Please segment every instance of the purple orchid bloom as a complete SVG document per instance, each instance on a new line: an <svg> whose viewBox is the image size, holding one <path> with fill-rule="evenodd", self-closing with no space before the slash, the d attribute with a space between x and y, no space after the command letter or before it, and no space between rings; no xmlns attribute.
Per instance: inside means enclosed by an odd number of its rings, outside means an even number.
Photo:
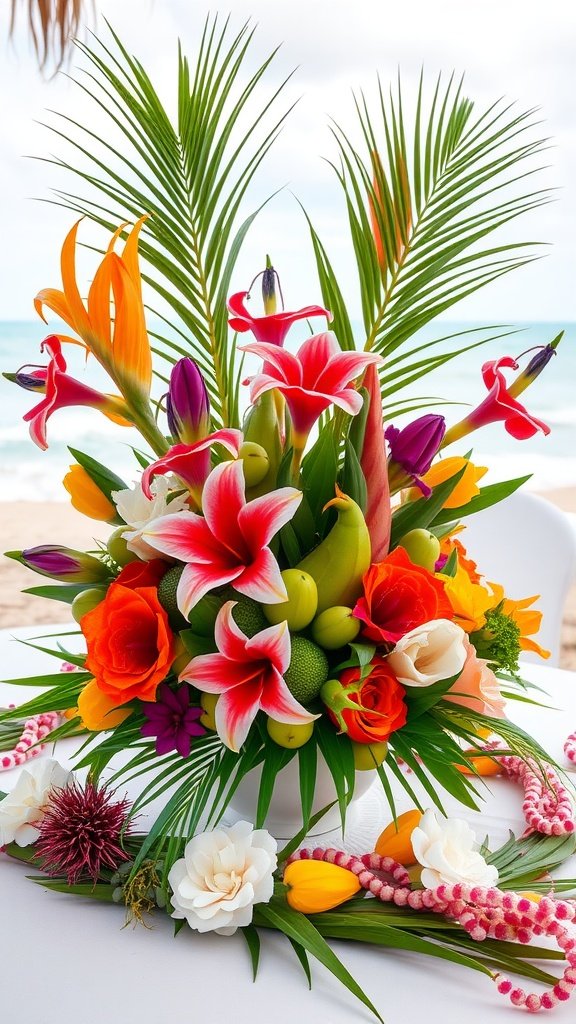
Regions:
<svg viewBox="0 0 576 1024"><path fill-rule="evenodd" d="M192 738L204 735L206 731L197 721L203 713L202 707L190 707L190 689L186 684L173 689L166 683L162 683L158 689L157 700L153 702L143 702L142 708L148 720L141 728L141 735L147 737L156 737L156 752L161 755L176 750L184 758L190 755Z"/></svg>
<svg viewBox="0 0 576 1024"><path fill-rule="evenodd" d="M429 469L441 445L446 429L445 417L437 414L426 414L401 429L391 426L386 429L385 436L389 446L389 477L392 491L396 490L414 483L427 498L432 490L420 479Z"/></svg>

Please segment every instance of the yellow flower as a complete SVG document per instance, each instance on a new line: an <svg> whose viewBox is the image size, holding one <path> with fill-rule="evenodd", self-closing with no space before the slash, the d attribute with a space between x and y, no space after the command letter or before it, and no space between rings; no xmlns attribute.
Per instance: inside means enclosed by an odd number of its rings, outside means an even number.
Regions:
<svg viewBox="0 0 576 1024"><path fill-rule="evenodd" d="M494 606L493 595L481 584L473 583L465 569L458 564L455 576L451 577L438 574L445 582L445 593L452 607L456 623L469 633L479 630L485 625L486 619L485 615L486 611Z"/></svg>
<svg viewBox="0 0 576 1024"><path fill-rule="evenodd" d="M142 217L129 233L121 256L114 252L114 246L125 225L121 225L113 235L107 251L94 275L85 306L81 297L76 278L75 253L78 221L65 238L61 254L62 289L47 288L40 291L34 301L36 310L44 320L43 306L47 306L81 337L85 349L94 355L115 382L124 396L141 400L149 397L152 372L151 350L146 329L138 257L138 235L146 217ZM61 340L78 344L77 339L60 335Z"/></svg>
<svg viewBox="0 0 576 1024"><path fill-rule="evenodd" d="M477 483L487 472L487 467L478 466L461 456L455 456L438 460L421 479L432 489L457 474L465 465L466 467L462 477L450 495L443 504L443 508L450 509L465 506L476 496L480 493ZM418 489L414 489L414 492L410 491L410 497L422 496Z"/></svg>
<svg viewBox="0 0 576 1024"><path fill-rule="evenodd" d="M491 607L496 607L502 603L502 612L513 620L520 630L520 636L519 643L522 650L529 651L537 654L544 659L549 658L551 652L543 648L535 641L531 639L532 635L537 634L540 628L542 619L542 612L529 608L533 603L539 599L540 595L534 595L517 601L504 597L504 590L500 584L490 583L494 595Z"/></svg>
<svg viewBox="0 0 576 1024"><path fill-rule="evenodd" d="M90 680L79 694L77 712L82 721L82 726L91 731L113 730L132 714L132 708L117 707L117 702L112 700L99 689L95 680Z"/></svg>
<svg viewBox="0 0 576 1024"><path fill-rule="evenodd" d="M406 867L417 863L411 841L412 832L419 824L423 814L415 808L400 815L386 827L377 840L374 851L381 856L390 857Z"/></svg>
<svg viewBox="0 0 576 1024"><path fill-rule="evenodd" d="M356 875L347 869L330 863L311 859L294 861L285 869L283 879L285 884L290 887L286 897L288 903L292 908L305 914L320 913L331 909L345 902L357 893L361 887Z"/></svg>
<svg viewBox="0 0 576 1024"><path fill-rule="evenodd" d="M83 467L78 464L73 464L63 479L63 485L70 495L72 506L83 514L93 519L108 522L113 521L116 516L116 510L113 504L100 489Z"/></svg>

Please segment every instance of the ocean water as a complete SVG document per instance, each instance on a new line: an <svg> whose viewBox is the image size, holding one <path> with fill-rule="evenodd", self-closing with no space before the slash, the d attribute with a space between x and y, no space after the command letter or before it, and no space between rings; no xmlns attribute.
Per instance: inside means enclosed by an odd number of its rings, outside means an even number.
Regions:
<svg viewBox="0 0 576 1024"><path fill-rule="evenodd" d="M549 424L552 433L519 443L507 435L501 424L486 427L454 447L455 453L473 448L475 462L491 467L487 482L532 473L529 486L537 491L576 484L576 324L541 323L534 325L516 324L517 333L466 353L403 390L402 398L418 399L430 396L455 403L432 410L444 413L449 423L458 421L468 409L481 402L486 392L479 371L484 360L506 354L516 355L534 345L548 342L563 328L566 332L557 355L521 398L532 413ZM21 416L41 399L0 378L0 501L68 500L61 481L72 459L66 446L72 445L102 461L128 482L137 478L137 468L130 446L143 447L137 431L116 426L94 410L75 408L58 410L48 423L49 450L43 453L33 444ZM38 347L47 330L39 321L0 322L0 370L13 371L24 365L45 363ZM473 332L481 325L472 323L438 322L416 335L407 347L430 343L435 339L462 331L467 332L457 346L473 343L481 335ZM70 373L102 391L113 390L105 375L92 359L86 365L81 352L68 345L66 351ZM454 340L427 348L419 359L456 345ZM420 415L414 411L406 419Z"/></svg>

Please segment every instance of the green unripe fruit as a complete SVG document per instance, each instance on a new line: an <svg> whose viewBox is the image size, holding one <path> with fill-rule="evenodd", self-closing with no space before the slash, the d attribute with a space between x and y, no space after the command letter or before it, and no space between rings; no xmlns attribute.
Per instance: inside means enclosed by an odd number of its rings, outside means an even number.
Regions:
<svg viewBox="0 0 576 1024"><path fill-rule="evenodd" d="M426 569L431 572L434 572L436 563L440 554L440 543L437 537L429 531L425 529L415 529L405 534L400 540L399 544L407 553L413 563Z"/></svg>
<svg viewBox="0 0 576 1024"><path fill-rule="evenodd" d="M388 752L388 744L385 742L367 744L352 742L353 753L355 769L358 771L364 771L373 770L385 760Z"/></svg>
<svg viewBox="0 0 576 1024"><path fill-rule="evenodd" d="M124 566L137 559L137 555L128 549L126 539L121 536L128 528L125 524L114 530L110 535L107 541L107 549L112 559L120 566Z"/></svg>
<svg viewBox="0 0 576 1024"><path fill-rule="evenodd" d="M244 475L246 487L249 488L258 485L266 476L270 467L270 462L267 451L258 443L251 441L245 441L241 446L239 452L239 457L243 462Z"/></svg>
<svg viewBox="0 0 576 1024"><path fill-rule="evenodd" d="M281 575L287 591L288 599L280 603L262 606L267 622L273 625L286 621L290 630L297 632L305 628L313 619L317 609L318 601L318 591L315 581L311 575L304 571L293 568L282 571Z"/></svg>
<svg viewBox="0 0 576 1024"><path fill-rule="evenodd" d="M215 715L215 711L219 696L218 694L202 693L200 697L200 704L204 711L199 720L204 727L212 731L216 731Z"/></svg>
<svg viewBox="0 0 576 1024"><path fill-rule="evenodd" d="M93 588L87 589L79 593L74 599L71 606L71 612L72 616L77 623L80 623L82 617L88 612L94 609L105 598L107 591L103 586L102 588Z"/></svg>
<svg viewBox="0 0 576 1024"><path fill-rule="evenodd" d="M284 676L287 687L298 702L305 705L316 698L327 679L329 666L326 656L320 647L307 638L295 635L291 637L291 660Z"/></svg>
<svg viewBox="0 0 576 1024"><path fill-rule="evenodd" d="M236 600L237 602L232 611L232 616L237 625L246 636L251 637L268 627L268 623L265 616L261 605L252 599L241 595L236 595L226 600Z"/></svg>
<svg viewBox="0 0 576 1024"><path fill-rule="evenodd" d="M301 747L309 741L313 733L314 726L313 722L301 724L286 723L282 723L268 717L267 722L267 730L269 735L275 743L282 747L293 749Z"/></svg>
<svg viewBox="0 0 576 1024"><path fill-rule="evenodd" d="M167 613L170 625L173 629L177 630L185 628L187 624L185 619L178 607L177 602L177 589L184 567L182 566L174 566L165 573L158 586L158 600Z"/></svg>
<svg viewBox="0 0 576 1024"><path fill-rule="evenodd" d="M322 647L329 650L335 650L352 642L360 632L361 622L353 616L352 609L344 605L328 608L319 615L313 622L311 628L311 634L314 641Z"/></svg>

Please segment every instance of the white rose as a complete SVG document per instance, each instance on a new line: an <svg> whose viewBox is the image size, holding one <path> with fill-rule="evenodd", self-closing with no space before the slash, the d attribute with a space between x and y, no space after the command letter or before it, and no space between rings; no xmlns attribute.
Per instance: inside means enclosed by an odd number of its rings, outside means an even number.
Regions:
<svg viewBox="0 0 576 1024"><path fill-rule="evenodd" d="M424 687L457 675L462 671L467 655L465 644L466 634L462 628L450 620L438 619L423 624L407 632L398 642L388 657L388 662L398 680L405 686Z"/></svg>
<svg viewBox="0 0 576 1024"><path fill-rule="evenodd" d="M127 529L121 535L126 540L128 549L145 561L159 557L158 551L142 539L142 533L149 522L167 514L181 511L189 508L186 500L188 495L184 494L167 501L172 492L169 480L163 476L158 476L152 481L151 488L153 495L152 499L147 498L138 482L131 488L111 492L119 514L127 525Z"/></svg>
<svg viewBox="0 0 576 1024"><path fill-rule="evenodd" d="M172 917L179 919L185 918L190 927L200 932L215 931L220 934L231 935L239 928L251 923L255 904L269 901L273 893L273 873L277 865L277 842L265 829L254 830L252 825L244 820L230 827L224 827L195 836L187 843L183 858L174 863L167 878L173 891L172 902L174 909Z"/></svg>
<svg viewBox="0 0 576 1024"><path fill-rule="evenodd" d="M0 803L0 847L15 842L18 846L23 847L33 844L39 836L39 824L41 823L51 790L65 787L72 773L66 771L56 760L39 758L23 768L14 788Z"/></svg>
<svg viewBox="0 0 576 1024"><path fill-rule="evenodd" d="M427 888L433 889L442 884L451 884L461 883L491 887L499 881L497 868L487 864L483 856L474 849L476 841L474 832L463 819L446 819L440 824L433 811L429 809L424 814L419 824L411 833L411 842L417 862L425 869L421 872L422 884Z"/></svg>

